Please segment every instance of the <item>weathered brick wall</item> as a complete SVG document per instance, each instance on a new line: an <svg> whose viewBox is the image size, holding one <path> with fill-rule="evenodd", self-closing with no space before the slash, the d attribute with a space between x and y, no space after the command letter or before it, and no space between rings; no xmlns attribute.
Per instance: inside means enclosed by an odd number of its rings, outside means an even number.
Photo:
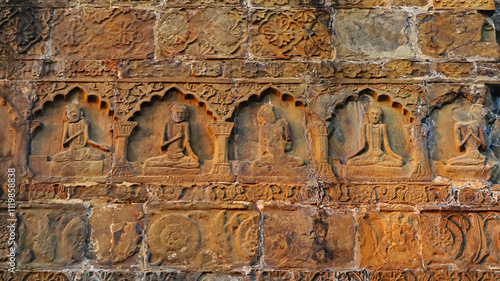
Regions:
<svg viewBox="0 0 500 281"><path fill-rule="evenodd" d="M0 196L0 280L135 280L292 280L477 281L500 280L500 169L500 68L495 26L499 19L492 0L127 0L0 0L0 181L3 187ZM16 274L9 273L9 179L15 174Z"/></svg>

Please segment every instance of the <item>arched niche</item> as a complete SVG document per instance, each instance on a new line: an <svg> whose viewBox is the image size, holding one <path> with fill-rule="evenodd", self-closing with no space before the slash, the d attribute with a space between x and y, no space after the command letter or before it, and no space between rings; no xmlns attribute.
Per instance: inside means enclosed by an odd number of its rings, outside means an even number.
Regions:
<svg viewBox="0 0 500 281"><path fill-rule="evenodd" d="M198 158L202 172L210 170L214 151L213 141L207 131L207 125L215 119L207 109L205 104L200 102L192 95L185 95L175 87L151 96L151 100L141 103L140 108L129 120L137 123L129 138L127 153L127 158L136 172L139 172L146 160L163 155L167 153L160 147L164 141L164 135L168 121L169 123L172 107L176 104L182 104L187 107L189 114L187 122L189 123L190 145L194 153Z"/></svg>
<svg viewBox="0 0 500 281"><path fill-rule="evenodd" d="M498 182L498 160L494 155L494 151L490 150L491 144L491 133L486 127L488 109L483 106L482 102L474 101L470 96L459 93L452 93L456 95L453 100L443 103L439 106L434 107L430 115L430 119L433 124L430 137L431 145L430 153L435 174L444 177L454 179L483 180L488 180L494 182Z"/></svg>
<svg viewBox="0 0 500 281"><path fill-rule="evenodd" d="M109 170L109 165L111 162L111 147L113 146L112 125L113 119L109 104L105 101L101 101L99 97L94 95L89 95L82 89L78 87L74 87L63 94L57 95L52 99L46 102L33 113L34 117L32 124L32 129L33 133L31 143L30 167L36 175L48 175L62 177L96 177L105 176ZM87 150L86 152L80 151L72 156L67 157L67 163L62 162L57 165L68 167L65 171L57 171L59 166L53 167L54 162L53 158L58 155L61 156L61 152L70 150L70 144L63 145L64 139L69 136L64 136L65 129L68 125L67 108L69 104L76 105L81 111L83 120L87 124L88 138L91 141L83 145ZM80 159L79 153L83 155L94 154L103 155L102 164L98 164L99 168L95 167L80 170L79 166L86 167L92 166L90 162Z"/></svg>
<svg viewBox="0 0 500 281"><path fill-rule="evenodd" d="M411 155L407 125L413 123L414 119L411 115L410 111L404 107L401 103L395 101L388 95L369 89L365 89L358 94L348 96L344 101L339 103L334 107L332 120L330 120L333 131L329 138L329 155L330 157L339 159L341 163L346 163L348 157L352 156L358 152L364 145L365 139L361 139L361 133L368 121L367 112L370 107L382 107L383 117L380 123L385 123L389 145L393 152L402 157L404 163L409 162Z"/></svg>
<svg viewBox="0 0 500 281"><path fill-rule="evenodd" d="M432 160L444 163L448 160L463 154L463 147L461 150L457 149L455 141L455 131L454 127L456 122L453 117L453 112L455 108L459 108L463 109L484 126L483 117L481 113L484 111L481 105L472 103L470 100L463 96L457 94L457 97L451 101L433 109L430 115L430 120L434 126L431 127L430 140L431 144L430 149L430 156ZM480 150L484 152L484 148Z"/></svg>
<svg viewBox="0 0 500 281"><path fill-rule="evenodd" d="M305 107L303 103L298 102L290 95L284 94L273 88L264 89L259 95L253 95L246 101L238 105L233 118L235 125L233 133L229 141L229 159L243 161L255 161L258 156L259 146L259 123L257 118L258 112L262 105L269 104L273 106L277 110L279 117L287 121L289 126L292 144L291 149L286 153L304 159L308 159L307 133L305 123Z"/></svg>

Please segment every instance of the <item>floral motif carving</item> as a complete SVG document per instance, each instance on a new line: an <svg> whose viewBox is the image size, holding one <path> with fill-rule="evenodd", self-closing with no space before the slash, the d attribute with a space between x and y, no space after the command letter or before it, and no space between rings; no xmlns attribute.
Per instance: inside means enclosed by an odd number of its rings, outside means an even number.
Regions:
<svg viewBox="0 0 500 281"><path fill-rule="evenodd" d="M0 56L9 56L17 54L36 54L43 55L48 51L47 47L44 43L49 34L51 18L50 10L46 9L41 9L37 10L30 8L5 8L0 14L0 38L2 39L0 45ZM38 46L38 50L31 50L35 45ZM36 43L42 42L42 44L38 44Z"/></svg>
<svg viewBox="0 0 500 281"><path fill-rule="evenodd" d="M252 96L259 96L266 90L270 88L276 89L279 93L289 95L293 97L297 102L305 103L306 97L306 85L302 84L266 84L251 83L247 84L237 84L236 89L237 94L236 105L248 100Z"/></svg>
<svg viewBox="0 0 500 281"><path fill-rule="evenodd" d="M194 93L202 99L208 102L215 112L218 117L223 120L227 120L231 115L236 107L233 106L235 99L235 92L233 87L229 84L206 84L202 83L200 84L185 84L184 87L187 93Z"/></svg>
<svg viewBox="0 0 500 281"><path fill-rule="evenodd" d="M152 93L156 93L164 88L162 83L118 83L117 85L118 93L115 97L116 113L125 120L133 114L134 112L139 110L139 104L143 101L150 99Z"/></svg>
<svg viewBox="0 0 500 281"><path fill-rule="evenodd" d="M287 58L291 56L302 56L309 57L314 56L331 57L333 52L330 35L328 31L328 25L329 17L328 13L318 10L314 12L308 10L290 11L272 11L258 10L253 13L252 20L251 34L254 43L251 48L251 52L262 57L274 57Z"/></svg>
<svg viewBox="0 0 500 281"><path fill-rule="evenodd" d="M258 246L258 237L259 233L258 226L259 217L256 213L236 210L199 210L186 212L178 211L154 211L148 231L149 233L148 242L151 253L150 264L155 265L181 265L191 267L203 266L208 267L218 266L222 264L243 265L253 263L259 251Z"/></svg>
<svg viewBox="0 0 500 281"><path fill-rule="evenodd" d="M66 65L66 77L78 77L82 76L87 77L118 77L119 75L118 63L115 61L68 61Z"/></svg>
<svg viewBox="0 0 500 281"><path fill-rule="evenodd" d="M208 9L179 10L170 12L162 16L161 23L158 31L159 35L159 43L160 55L166 58L175 55L187 55L211 57L231 57L240 56L245 48L247 38L246 25L246 15L242 10L222 8L223 9L207 8Z"/></svg>
<svg viewBox="0 0 500 281"><path fill-rule="evenodd" d="M85 10L81 11L63 10L57 10L54 15L54 29L52 45L53 54L62 57L69 57L77 59L84 59L88 58L95 59L132 58L146 58L146 56L153 53L153 35L154 13L145 10L123 9L114 9L112 10ZM88 53L87 50L94 50ZM73 18L69 21L65 19Z"/></svg>

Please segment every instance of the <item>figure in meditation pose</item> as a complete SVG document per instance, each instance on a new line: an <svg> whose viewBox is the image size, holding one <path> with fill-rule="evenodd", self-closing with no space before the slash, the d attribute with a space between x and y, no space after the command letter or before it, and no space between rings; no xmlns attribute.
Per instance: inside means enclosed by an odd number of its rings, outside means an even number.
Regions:
<svg viewBox="0 0 500 281"><path fill-rule="evenodd" d="M89 123L84 119L83 110L78 105L70 103L66 107L66 117L67 121L64 127L62 142L63 149L68 147L70 148L57 154L52 157L52 162L83 161L96 161L103 160L105 157L101 151L109 152L109 147L105 145L97 143L89 139Z"/></svg>
<svg viewBox="0 0 500 281"><path fill-rule="evenodd" d="M369 165L376 165L400 167L402 166L402 157L394 153L390 148L387 135L386 125L382 123L383 113L381 106L371 106L367 113L368 121L361 133L361 138L363 142L363 145L360 150L347 160L350 165L362 166Z"/></svg>
<svg viewBox="0 0 500 281"><path fill-rule="evenodd" d="M187 169L198 168L199 166L198 157L194 154L190 145L189 129L189 125L188 121L189 113L187 106L180 104L174 104L171 109L170 119L166 126L164 134L163 142L161 146L162 150L166 150L166 154L164 155L148 159L144 165L147 167L171 167Z"/></svg>
<svg viewBox="0 0 500 281"><path fill-rule="evenodd" d="M278 113L272 105L262 105L259 110L257 118L259 123L259 145L258 156L255 164L259 166L273 165L281 163L286 164L289 166L296 167L304 165L304 161L297 157L285 154L292 149L292 144L288 122L284 119L278 117Z"/></svg>
<svg viewBox="0 0 500 281"><path fill-rule="evenodd" d="M455 135L455 141L458 151L464 151L464 154L450 159L446 163L450 165L482 165L485 163L486 157L480 153L479 148L485 149L486 146L485 141L483 127L480 122L472 118L469 112L459 107L452 109L452 117L455 121L454 129Z"/></svg>

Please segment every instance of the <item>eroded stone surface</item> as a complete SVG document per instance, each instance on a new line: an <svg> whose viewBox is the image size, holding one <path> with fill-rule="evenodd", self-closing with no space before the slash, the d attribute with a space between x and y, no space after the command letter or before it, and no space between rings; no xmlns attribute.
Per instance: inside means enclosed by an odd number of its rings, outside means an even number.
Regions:
<svg viewBox="0 0 500 281"><path fill-rule="evenodd" d="M360 231L358 237L360 245L361 257L361 263L363 267L375 269L388 268L416 268L420 267L422 259L418 250L418 215L413 213L401 212L394 212L368 213L358 218L358 223Z"/></svg>
<svg viewBox="0 0 500 281"><path fill-rule="evenodd" d="M481 14L475 13L449 13L444 13L422 14L418 15L419 24L418 27L418 40L423 53L437 59L441 57L456 59L463 59L469 57L477 57L495 60L499 58L499 52L497 43L489 40L488 33L493 31L489 24Z"/></svg>
<svg viewBox="0 0 500 281"><path fill-rule="evenodd" d="M96 260L101 264L111 264L115 265L128 264L133 265L138 263L137 256L143 236L144 223L143 222L144 213L140 205L128 205L118 204L116 205L106 205L97 207L92 209L92 214L90 218L90 222L92 231L93 250Z"/></svg>
<svg viewBox="0 0 500 281"><path fill-rule="evenodd" d="M173 56L183 55L201 57L216 58L241 57L246 50L248 37L247 26L247 15L243 10L222 8L208 8L204 9L181 10L173 9L168 11L161 16L157 30L158 37L157 56L161 59L167 59Z"/></svg>
<svg viewBox="0 0 500 281"><path fill-rule="evenodd" d="M290 210L281 210L265 209L264 214L264 238L265 264L267 268L297 268L326 267L347 268L353 265L354 259L354 220L351 215L335 213L330 210L315 210L311 208L299 208Z"/></svg>
<svg viewBox="0 0 500 281"><path fill-rule="evenodd" d="M20 251L19 260L20 267L43 268L50 264L58 266L74 267L77 266L86 258L88 246L87 241L87 218L85 212L85 208L81 205L54 205L58 208L52 209L40 205L38 206L24 207L23 211L19 213L19 247Z"/></svg>
<svg viewBox="0 0 500 281"><path fill-rule="evenodd" d="M386 58L409 59L414 56L414 52L410 46L408 35L408 22L409 16L405 11L363 10L339 10L334 23L336 53L339 58L367 57L370 58Z"/></svg>
<svg viewBox="0 0 500 281"><path fill-rule="evenodd" d="M231 268L247 266L255 264L259 253L259 228L260 214L247 208L227 210L220 209L200 208L193 209L188 205L184 206L178 205L170 209L160 206L153 206L148 212L150 220L148 228L148 248L151 254L148 262L153 266L163 266L196 268L200 267L208 269L220 266Z"/></svg>
<svg viewBox="0 0 500 281"><path fill-rule="evenodd" d="M100 10L84 9L82 10L56 10L54 13L54 23L52 39L52 55L61 58L84 59L122 59L126 58L137 59L145 59L152 56L154 50L153 37L153 29L155 18L154 13L146 10L122 9Z"/></svg>

